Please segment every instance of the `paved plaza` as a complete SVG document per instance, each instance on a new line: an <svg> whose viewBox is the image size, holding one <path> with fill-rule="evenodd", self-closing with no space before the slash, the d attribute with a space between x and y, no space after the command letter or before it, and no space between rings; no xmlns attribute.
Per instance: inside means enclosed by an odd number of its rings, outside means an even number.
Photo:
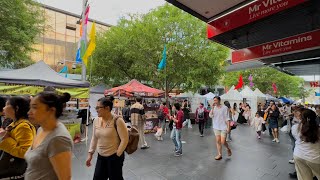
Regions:
<svg viewBox="0 0 320 180"><path fill-rule="evenodd" d="M169 136L169 132L164 136L164 141L156 141L155 137L151 133L146 135L147 141L151 147L150 149L137 151L131 155L126 155L125 164L123 168L125 180L214 180L285 180L290 179L288 173L294 171L294 165L290 165L288 161L292 156L292 148L288 134L280 133L280 144L271 142L271 137L267 134L263 135L261 140L257 139L253 128L243 125L239 125L237 129L232 131L232 136L233 140L230 144L233 151L232 157L227 157L225 149L222 161L213 160L216 153L214 135L211 129L206 129L205 137L200 137L198 131L198 126L194 125L194 129L183 129L182 140L186 142L183 146L183 156L179 157L174 157L173 152L174 146ZM73 180L91 180L94 172L94 167L86 168L85 163L88 146L84 143L75 144L73 160ZM91 136L91 130L89 133L89 143ZM96 155L92 163L95 164ZM89 126L90 130L93 126Z"/></svg>

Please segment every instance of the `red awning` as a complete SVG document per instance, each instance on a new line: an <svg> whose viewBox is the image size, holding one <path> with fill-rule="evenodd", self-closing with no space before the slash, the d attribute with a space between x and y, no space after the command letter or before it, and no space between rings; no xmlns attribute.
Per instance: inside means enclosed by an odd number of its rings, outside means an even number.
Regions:
<svg viewBox="0 0 320 180"><path fill-rule="evenodd" d="M149 87L149 86L144 85L138 81L134 79L129 82L128 83L121 86L110 89L105 91L105 95L110 95L119 96L119 92L120 94L120 96L130 97L134 96L149 97L160 97L164 95L164 91Z"/></svg>

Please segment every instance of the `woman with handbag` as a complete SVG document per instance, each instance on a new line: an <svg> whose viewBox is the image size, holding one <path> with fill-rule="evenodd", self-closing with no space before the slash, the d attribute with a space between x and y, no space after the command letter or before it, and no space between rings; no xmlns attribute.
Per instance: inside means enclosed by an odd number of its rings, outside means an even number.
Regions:
<svg viewBox="0 0 320 180"><path fill-rule="evenodd" d="M64 102L63 98L51 92L42 92L34 97L31 101L30 105L30 109L28 113L30 121L35 124L40 125L36 136L31 146L26 153L25 156L28 166L25 175L25 180L38 180L42 179L49 180L71 180L71 163L73 142L71 138L70 134L64 125L57 119L62 115Z"/></svg>
<svg viewBox="0 0 320 180"><path fill-rule="evenodd" d="M88 153L88 157L86 161L86 166L90 168L93 155L97 149L98 154L93 180L123 180L123 163L125 158L125 154L124 152L128 144L129 138L128 130L124 121L121 117L116 116L111 113L113 106L113 102L106 98L102 98L98 100L96 108L99 118L93 122L93 129L92 138L90 146Z"/></svg>
<svg viewBox="0 0 320 180"><path fill-rule="evenodd" d="M2 139L0 143L0 150L2 150L2 153L0 161L0 178L19 177L16 179L24 179L24 174L27 168L27 164L24 158L26 152L31 145L35 135L36 131L35 127L27 120L27 113L29 110L29 102L26 98L15 96L17 97L11 97L6 103L6 105L3 109L4 114L5 118L8 118L14 120L11 124L4 129L1 129L1 135Z"/></svg>

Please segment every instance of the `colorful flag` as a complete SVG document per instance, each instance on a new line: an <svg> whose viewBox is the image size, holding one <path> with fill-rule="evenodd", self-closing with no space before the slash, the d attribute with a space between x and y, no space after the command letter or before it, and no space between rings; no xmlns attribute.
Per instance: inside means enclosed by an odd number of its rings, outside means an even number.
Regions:
<svg viewBox="0 0 320 180"><path fill-rule="evenodd" d="M275 94L277 93L277 87L275 83L272 83L272 87Z"/></svg>
<svg viewBox="0 0 320 180"><path fill-rule="evenodd" d="M76 55L76 60L75 58L76 64L81 63L82 63L81 55L80 51L80 47L78 47Z"/></svg>
<svg viewBox="0 0 320 180"><path fill-rule="evenodd" d="M250 83L249 84L251 88L254 86L253 79L252 75L250 74L248 78L248 79Z"/></svg>
<svg viewBox="0 0 320 180"><path fill-rule="evenodd" d="M90 33L90 41L87 49L82 59L83 59L83 61L85 64L86 66L88 62L88 57L92 55L92 53L95 49L96 45L96 40L95 38L96 34L95 25L95 21L92 25L92 27Z"/></svg>
<svg viewBox="0 0 320 180"><path fill-rule="evenodd" d="M236 90L242 88L244 83L243 82L243 78L241 74L240 75L238 81L238 83L235 88Z"/></svg>
<svg viewBox="0 0 320 180"><path fill-rule="evenodd" d="M82 23L82 34L80 42L80 51L81 57L82 59L86 51L87 47L87 30L88 18L89 14L90 6L87 6L85 13L85 21L86 22Z"/></svg>
<svg viewBox="0 0 320 180"><path fill-rule="evenodd" d="M65 73L65 77L67 78L68 74L68 67L66 65L58 72L61 73Z"/></svg>
<svg viewBox="0 0 320 180"><path fill-rule="evenodd" d="M166 45L164 45L164 47L162 55L162 59L159 64L158 66L158 70L163 70L166 66Z"/></svg>

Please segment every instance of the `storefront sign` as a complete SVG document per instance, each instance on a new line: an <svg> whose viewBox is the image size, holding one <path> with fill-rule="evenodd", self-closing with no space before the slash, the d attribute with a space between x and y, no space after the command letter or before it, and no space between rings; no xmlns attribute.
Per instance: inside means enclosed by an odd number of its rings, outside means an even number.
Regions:
<svg viewBox="0 0 320 180"><path fill-rule="evenodd" d="M320 29L313 31L293 36L283 39L267 43L260 45L247 48L235 51L232 52L232 63L238 63L242 62L268 58L273 57L299 52L320 48Z"/></svg>
<svg viewBox="0 0 320 180"><path fill-rule="evenodd" d="M208 39L231 30L242 26L258 20L295 6L304 2L307 0L259 0L239 9L209 23L207 33Z"/></svg>

